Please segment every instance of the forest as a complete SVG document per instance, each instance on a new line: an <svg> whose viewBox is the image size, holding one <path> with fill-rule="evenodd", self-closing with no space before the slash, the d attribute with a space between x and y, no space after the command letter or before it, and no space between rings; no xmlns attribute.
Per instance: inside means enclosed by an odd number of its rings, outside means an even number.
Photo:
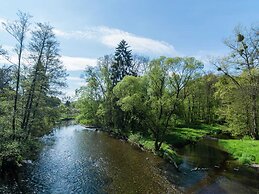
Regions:
<svg viewBox="0 0 259 194"><path fill-rule="evenodd" d="M99 58L97 66L86 68L84 76L87 84L77 91L80 97L76 105L80 113L77 119L80 123L104 128L119 136L140 144L157 151L173 153L172 158L175 154L171 148L182 146L197 140L201 137L209 134L216 136L224 135L231 139L258 139L258 108L259 68L258 59L259 39L258 28L253 27L249 29L241 28L235 29L233 36L224 41L229 50L229 55L218 59L212 59L210 63L213 68L209 71L203 71L204 64L193 57L167 57L163 56L151 60L143 56L135 55L124 39L119 43L114 54ZM256 152L241 159L245 162L258 162L258 156ZM236 142L228 142L232 144Z"/></svg>
<svg viewBox="0 0 259 194"><path fill-rule="evenodd" d="M47 23L31 23L32 16L23 12L18 12L16 20L3 23L3 28L15 42L13 53L11 53L0 46L0 57L7 62L0 65L0 151L1 171L4 172L11 168L19 167L24 160L32 157L41 147L38 139L49 132L63 120L72 119L84 126L107 132L111 136L126 141L144 150L153 152L173 164L177 169L183 159L176 150L185 146L200 141L203 137L216 138L224 151L229 153L242 164L254 165L259 164L259 141L259 30L258 26L244 27L240 26L236 28L231 36L225 39L224 43L229 52L226 56L218 58L211 58L209 62L210 70L204 70L204 63L192 56L180 56L172 57L164 56L153 58L137 54L125 39L119 42L113 54L108 54L98 58L98 65L86 66L83 76L85 84L76 90L76 100L62 98L62 88L67 87L66 78L68 74L61 61L60 44L56 37L52 26Z"/></svg>

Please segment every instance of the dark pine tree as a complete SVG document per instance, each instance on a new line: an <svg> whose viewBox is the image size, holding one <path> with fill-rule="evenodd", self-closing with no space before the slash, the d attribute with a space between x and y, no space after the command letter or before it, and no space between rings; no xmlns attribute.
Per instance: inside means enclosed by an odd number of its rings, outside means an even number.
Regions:
<svg viewBox="0 0 259 194"><path fill-rule="evenodd" d="M128 44L125 40L122 40L118 45L118 46L116 49L114 57L114 61L111 67L111 79L114 87L118 82L119 82L127 75L132 75L136 76L136 73L133 66L132 59L133 61L132 54L132 50L129 49L130 46Z"/></svg>
<svg viewBox="0 0 259 194"><path fill-rule="evenodd" d="M127 75L131 75L136 76L136 75L132 61L133 61L132 52L129 48L130 47L125 40L122 40L118 45L115 52L114 56L114 60L112 64L110 69L111 73L112 88L111 89L116 86L118 82L119 82ZM111 119L112 121L111 127L119 129L122 131L126 130L125 129L125 124L127 117L127 116L120 108L116 103L118 99L114 97L113 96L112 103Z"/></svg>

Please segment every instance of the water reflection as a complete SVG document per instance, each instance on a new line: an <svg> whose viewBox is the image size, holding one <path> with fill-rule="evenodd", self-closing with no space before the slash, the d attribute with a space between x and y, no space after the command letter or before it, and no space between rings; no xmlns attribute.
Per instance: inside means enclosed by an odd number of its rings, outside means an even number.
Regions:
<svg viewBox="0 0 259 194"><path fill-rule="evenodd" d="M101 132L96 132L90 129L86 129L79 125L69 125L56 130L48 136L43 138L46 145L33 165L27 165L21 174L22 183L22 190L27 193L118 193L173 193L177 192L167 179L163 177L160 171L156 166L163 163L161 159L150 154L133 149L129 144L112 138L106 134Z"/></svg>

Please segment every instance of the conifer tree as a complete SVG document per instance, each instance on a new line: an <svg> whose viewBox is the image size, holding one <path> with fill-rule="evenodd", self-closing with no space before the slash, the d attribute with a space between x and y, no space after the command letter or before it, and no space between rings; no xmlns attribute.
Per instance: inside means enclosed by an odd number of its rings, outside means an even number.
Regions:
<svg viewBox="0 0 259 194"><path fill-rule="evenodd" d="M130 46L128 44L125 40L122 40L118 45L118 46L116 49L114 57L114 61L111 67L111 77L113 86L114 86L119 82L127 75L131 75L135 76L136 75L136 71L134 69L132 61L133 60L132 55L132 50L129 49Z"/></svg>

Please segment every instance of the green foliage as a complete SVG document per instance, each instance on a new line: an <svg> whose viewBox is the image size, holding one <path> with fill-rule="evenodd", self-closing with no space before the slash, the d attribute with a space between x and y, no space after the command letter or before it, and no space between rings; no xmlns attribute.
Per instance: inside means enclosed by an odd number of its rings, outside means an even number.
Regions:
<svg viewBox="0 0 259 194"><path fill-rule="evenodd" d="M60 119L62 120L75 119L78 114L78 109L76 107L76 103L74 102L72 102L68 100L64 103L61 103L58 109L58 111L60 114Z"/></svg>
<svg viewBox="0 0 259 194"><path fill-rule="evenodd" d="M184 119L185 123L192 124L197 123L195 124L204 123L211 124L220 121L218 116L216 113L217 108L218 110L219 105L219 101L215 96L216 89L215 85L218 81L218 77L215 75L211 73L207 74L205 74L196 78L192 80L186 90L188 94L183 103L185 105L181 108L185 110L181 112L181 114Z"/></svg>
<svg viewBox="0 0 259 194"><path fill-rule="evenodd" d="M190 81L195 77L197 72L202 68L202 63L192 58L171 58L161 57L152 61L148 65L148 69L145 74L137 77L124 75L121 80L117 80L116 85L112 86L112 75L114 70L112 61L107 61L99 63L97 67L87 69L85 74L87 83L87 87L81 88L81 96L77 103L77 107L81 113L77 118L82 123L86 124L99 125L104 127L108 126L114 129L119 129L121 133L126 133L131 131L135 133L139 132L148 135L152 135L156 149L159 150L170 125L173 126L179 113L185 99L184 88L188 86ZM115 58L120 56L116 49ZM118 69L115 71L124 71Z"/></svg>
<svg viewBox="0 0 259 194"><path fill-rule="evenodd" d="M21 142L15 141L11 141L13 142L5 142L1 145L0 158L0 159L7 158L13 158L17 159L20 158L21 154Z"/></svg>
<svg viewBox="0 0 259 194"><path fill-rule="evenodd" d="M128 112L133 112L135 108L136 109L143 110L143 105L145 97L147 94L147 84L145 78L143 77L126 76L123 80L124 81L119 82L117 85L113 90L113 92L119 99L117 103L122 109L123 111Z"/></svg>
<svg viewBox="0 0 259 194"><path fill-rule="evenodd" d="M251 110L252 108L252 100L250 96L249 87L246 82L247 82L246 78L247 74L243 73L238 77L234 78L242 85L238 86L233 82L225 76L221 77L215 85L217 87L217 91L214 95L221 101L221 106L217 109L217 113L221 119L227 122L232 134L235 136L241 136L249 134L251 135L251 130L253 125L253 121L252 116L253 114Z"/></svg>
<svg viewBox="0 0 259 194"><path fill-rule="evenodd" d="M98 102L95 101L90 99L91 98L85 97L87 98L80 99L77 103L76 107L81 111L81 114L80 114L76 117L79 122L85 125L98 125L99 123L99 117L97 117L97 113L99 109L98 110L99 105ZM98 115L100 115L101 116L99 111Z"/></svg>
<svg viewBox="0 0 259 194"><path fill-rule="evenodd" d="M258 122L259 124L258 110L259 82L258 49L259 47L258 42L259 38L258 29L258 25L248 30L244 28L235 28L235 38L233 37L225 41L225 44L230 48L230 54L226 57L221 60L218 65L218 70L224 73L225 77L230 81L222 81L221 84L225 86L220 88L221 90L221 94L223 103L224 103L222 107L223 111L221 112L227 112L225 115L228 123L230 127L234 129L233 131L237 133L242 135L249 134L253 137L258 139L259 137L258 133L259 129ZM223 87L227 88L222 90Z"/></svg>
<svg viewBox="0 0 259 194"><path fill-rule="evenodd" d="M18 12L18 19L13 22L9 21L3 24L4 28L16 41L15 50L15 54L17 54L18 61L11 61L13 57L10 57L9 53L5 51L0 47L0 56L9 61L12 65L0 67L0 156L0 160L4 158L5 160L12 159L18 161L29 153L34 152L37 146L33 140L35 136L41 136L50 130L60 118L61 114L60 101L56 96L60 94L60 89L65 86L65 78L67 75L60 60L59 45L53 32L53 28L47 24L37 23L31 31L29 28L29 20L31 17L29 14ZM22 55L26 52L28 57ZM25 66L22 64L29 64Z"/></svg>
<svg viewBox="0 0 259 194"><path fill-rule="evenodd" d="M21 162L23 160L29 158L33 158L35 153L41 148L41 144L36 140L32 139L27 139L29 140L21 141L2 141L1 145L0 146L0 167L1 165L1 161L5 159L11 159L15 161L16 161L17 164Z"/></svg>

